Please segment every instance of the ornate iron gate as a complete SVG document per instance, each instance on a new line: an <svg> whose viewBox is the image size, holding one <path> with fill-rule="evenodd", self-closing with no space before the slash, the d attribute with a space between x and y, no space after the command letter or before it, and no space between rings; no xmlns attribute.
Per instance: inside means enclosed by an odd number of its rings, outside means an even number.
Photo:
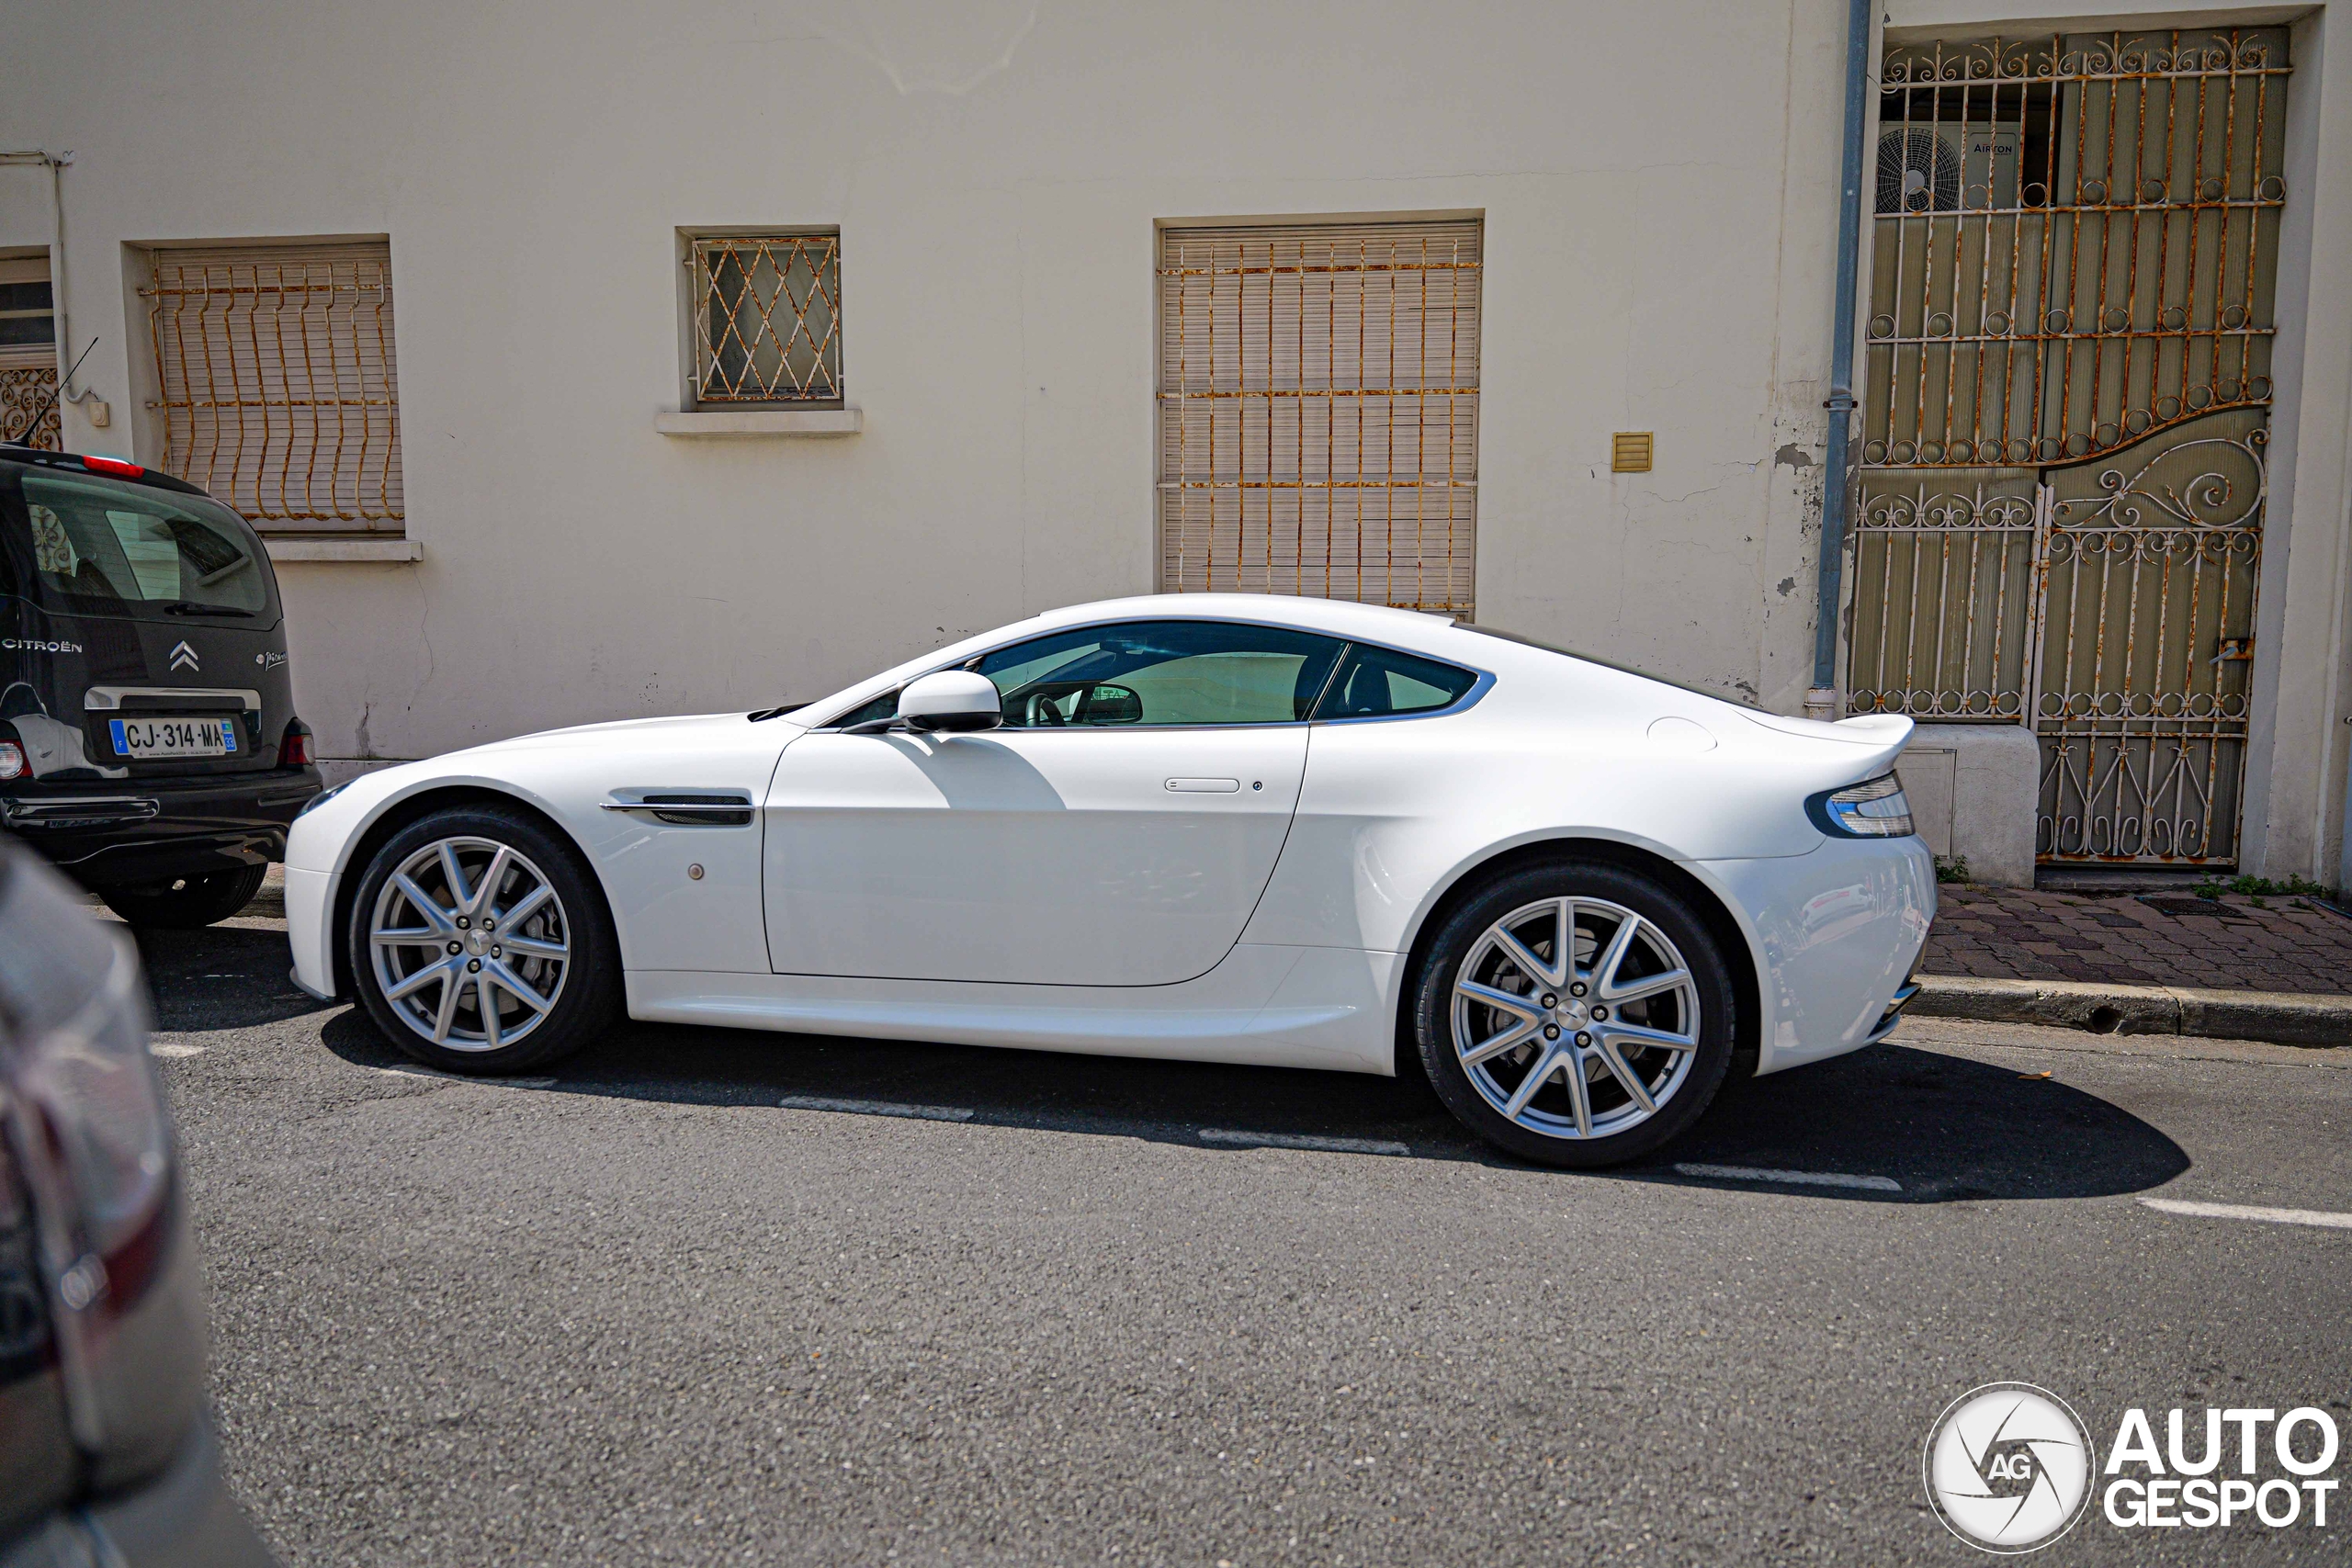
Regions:
<svg viewBox="0 0 2352 1568"><path fill-rule="evenodd" d="M2030 725L2042 747L2038 850L2043 861L2230 863L2235 860L2263 506L2284 132L2286 33L2258 29L1947 43L1890 50L1883 65L1868 364L1848 644L1849 710Z"/></svg>

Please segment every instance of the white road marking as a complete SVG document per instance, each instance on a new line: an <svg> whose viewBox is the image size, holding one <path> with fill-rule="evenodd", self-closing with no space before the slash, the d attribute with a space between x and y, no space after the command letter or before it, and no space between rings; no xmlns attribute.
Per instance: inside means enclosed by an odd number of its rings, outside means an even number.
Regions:
<svg viewBox="0 0 2352 1568"><path fill-rule="evenodd" d="M1846 1188L1882 1191L1902 1191L1900 1183L1890 1178L1840 1173L1798 1171L1695 1163L1679 1163L1673 1167L1675 1172L1687 1176L1781 1184Z"/></svg>
<svg viewBox="0 0 2352 1568"><path fill-rule="evenodd" d="M2231 1204L2143 1197L2139 1201L2143 1205L2160 1212L2199 1217L2246 1220L2276 1224L2297 1224L2329 1228L2352 1229L2352 1213L2260 1206Z"/></svg>
<svg viewBox="0 0 2352 1568"><path fill-rule="evenodd" d="M779 1101L779 1108L960 1122L971 1121L975 1113L972 1108L933 1106L807 1096L787 1096Z"/></svg>
<svg viewBox="0 0 2352 1568"><path fill-rule="evenodd" d="M1203 1128L1196 1134L1203 1143L1227 1147L1271 1147L1316 1151L1403 1156L1412 1153L1408 1145L1397 1141L1270 1133L1261 1133Z"/></svg>
<svg viewBox="0 0 2352 1568"><path fill-rule="evenodd" d="M153 1055L168 1058L184 1058L204 1054L208 1048L200 1045L151 1042L149 1048Z"/></svg>
<svg viewBox="0 0 2352 1568"><path fill-rule="evenodd" d="M420 1066L373 1066L369 1069L387 1075L425 1078L449 1082L533 1089L552 1088L558 1080L551 1077L476 1077L443 1072Z"/></svg>

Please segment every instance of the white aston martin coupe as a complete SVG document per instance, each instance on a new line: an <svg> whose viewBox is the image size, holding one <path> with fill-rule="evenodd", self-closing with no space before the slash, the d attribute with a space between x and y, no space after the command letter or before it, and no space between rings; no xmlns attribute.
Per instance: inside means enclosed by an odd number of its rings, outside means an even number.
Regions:
<svg viewBox="0 0 2352 1568"><path fill-rule="evenodd" d="M1193 593L1064 608L925 655L819 701L787 709L606 723L539 734L372 773L318 797L292 827L285 885L297 983L320 998L355 997L391 1041L433 1067L476 1074L535 1068L591 1041L622 1009L638 1020L1374 1073L1421 1070L1463 1122L1521 1156L1591 1167L1644 1155L1690 1124L1734 1066L1764 1074L1869 1045L1893 1028L1936 907L1934 869L1891 768L1912 727L1893 716L1820 723L1775 716L1468 624L1328 600Z"/></svg>

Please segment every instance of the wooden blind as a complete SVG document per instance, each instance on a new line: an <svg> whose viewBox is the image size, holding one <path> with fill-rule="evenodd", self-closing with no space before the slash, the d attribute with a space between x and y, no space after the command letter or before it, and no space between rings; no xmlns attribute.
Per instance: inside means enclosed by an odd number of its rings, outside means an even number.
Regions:
<svg viewBox="0 0 2352 1568"><path fill-rule="evenodd" d="M388 243L157 250L153 255L151 319L165 440L164 468L206 488L259 525L324 530L399 530L403 521L393 309Z"/></svg>
<svg viewBox="0 0 2352 1568"><path fill-rule="evenodd" d="M1160 576L1163 590L1263 592L1340 598L1467 615L1474 610L1481 223L1471 220L1163 229L1159 255Z"/></svg>

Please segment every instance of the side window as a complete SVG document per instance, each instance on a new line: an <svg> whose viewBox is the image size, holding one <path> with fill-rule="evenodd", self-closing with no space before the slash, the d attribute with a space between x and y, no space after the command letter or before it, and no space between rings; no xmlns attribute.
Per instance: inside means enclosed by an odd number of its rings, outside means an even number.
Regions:
<svg viewBox="0 0 2352 1568"><path fill-rule="evenodd" d="M899 692L895 689L870 700L866 704L828 721L828 728L844 728L894 717L898 711Z"/></svg>
<svg viewBox="0 0 2352 1568"><path fill-rule="evenodd" d="M1347 661L1315 716L1318 719L1389 716L1430 712L1446 707L1460 700L1476 682L1476 672L1452 665L1385 649L1358 645L1351 648Z"/></svg>
<svg viewBox="0 0 2352 1568"><path fill-rule="evenodd" d="M1041 637L989 654L976 667L999 687L1008 728L1109 727L1295 723L1309 717L1344 645L1335 639L1269 626L1235 623L1170 621L1087 626Z"/></svg>

